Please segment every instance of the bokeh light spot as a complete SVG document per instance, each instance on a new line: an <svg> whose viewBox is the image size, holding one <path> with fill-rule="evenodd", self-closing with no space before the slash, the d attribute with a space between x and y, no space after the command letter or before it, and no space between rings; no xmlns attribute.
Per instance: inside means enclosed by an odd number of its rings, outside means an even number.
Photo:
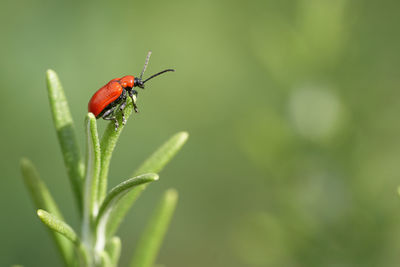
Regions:
<svg viewBox="0 0 400 267"><path fill-rule="evenodd" d="M289 105L289 113L294 127L299 134L309 139L316 141L324 140L334 135L338 130L341 121L342 105L340 101L333 91L327 89L322 86L306 86L304 87L296 88L290 96Z"/></svg>

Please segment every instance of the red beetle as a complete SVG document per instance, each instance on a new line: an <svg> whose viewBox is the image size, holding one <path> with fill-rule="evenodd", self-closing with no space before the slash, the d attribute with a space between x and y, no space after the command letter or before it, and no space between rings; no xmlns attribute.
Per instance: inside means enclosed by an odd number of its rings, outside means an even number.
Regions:
<svg viewBox="0 0 400 267"><path fill-rule="evenodd" d="M151 79L159 75L169 71L175 71L172 69L167 69L153 75L143 81L142 77L147 67L151 52L151 50L147 56L144 67L139 78L130 75L119 78L112 79L112 80L102 87L93 95L88 104L88 111L94 114L97 119L101 117L105 120L113 120L115 124L115 130L117 130L119 126L115 113L118 106L122 114L122 123L125 124L126 122L123 111L127 103L127 95L131 98L135 112L138 112L136 101L138 92L132 88L137 87L144 89L144 84Z"/></svg>

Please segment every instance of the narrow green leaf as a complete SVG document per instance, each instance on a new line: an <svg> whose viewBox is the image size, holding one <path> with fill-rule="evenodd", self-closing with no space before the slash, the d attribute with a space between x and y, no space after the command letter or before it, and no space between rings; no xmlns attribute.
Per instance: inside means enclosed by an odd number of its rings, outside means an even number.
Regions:
<svg viewBox="0 0 400 267"><path fill-rule="evenodd" d="M87 148L86 156L87 160L86 169L86 175L83 195L84 199L83 215L82 230L83 240L89 240L90 238L91 232L90 228L94 218L97 214L99 206L98 201L98 189L100 169L100 145L98 136L96 118L92 113L88 113L86 117L86 126Z"/></svg>
<svg viewBox="0 0 400 267"><path fill-rule="evenodd" d="M112 209L123 196L135 187L146 183L158 180L158 175L153 173L147 173L149 174L144 174L127 180L114 187L107 195L102 204L99 210L98 217L98 221L102 220L105 215Z"/></svg>
<svg viewBox="0 0 400 267"><path fill-rule="evenodd" d="M40 177L35 167L31 161L26 158L22 158L20 164L24 182L30 193L35 205L36 209L46 209L57 217L62 218L61 212L60 212L58 207L50 193L47 187Z"/></svg>
<svg viewBox="0 0 400 267"><path fill-rule="evenodd" d="M88 113L86 121L87 133L87 155L86 176L85 181L89 186L88 191L90 198L90 206L91 214L97 213L99 207L98 198L98 192L100 169L100 163L101 157L100 146L97 128L96 117L92 113Z"/></svg>
<svg viewBox="0 0 400 267"><path fill-rule="evenodd" d="M76 250L79 257L77 260L78 264L75 266L91 266L92 261L90 260L92 259L90 254L83 242L81 241L79 246ZM70 267L69 265L68 267Z"/></svg>
<svg viewBox="0 0 400 267"><path fill-rule="evenodd" d="M74 231L70 226L60 219L51 214L44 210L40 209L36 211L39 218L40 218L42 222L46 225L52 230L58 233L59 233L74 243L79 249L80 243L79 239L78 237Z"/></svg>
<svg viewBox="0 0 400 267"><path fill-rule="evenodd" d="M41 179L37 171L32 162L27 159L23 158L21 161L21 169L24 182L27 188L34 203L35 209L41 209L48 210L49 212L62 219L63 217L53 198L50 193L45 184ZM71 266L74 261L74 249L72 244L63 236L57 233L50 231L51 236L56 244L59 251L66 266Z"/></svg>
<svg viewBox="0 0 400 267"><path fill-rule="evenodd" d="M106 246L106 252L107 250L109 257L110 255L111 266L113 267L117 267L121 251L121 241L119 237L115 236L109 240L109 241Z"/></svg>
<svg viewBox="0 0 400 267"><path fill-rule="evenodd" d="M135 171L134 175L150 172L157 173L161 171L164 167L176 154L180 150L187 140L189 136L187 132L179 132L173 136L166 142L157 150ZM113 236L129 209L133 204L135 200L139 197L140 193L144 190L146 185L143 185L136 188L127 194L119 203L114 210L112 216L113 220L110 221L107 226L107 236L109 237Z"/></svg>
<svg viewBox="0 0 400 267"><path fill-rule="evenodd" d="M135 173L135 175L151 172L155 173L159 173L165 166L176 154L180 150L187 140L190 135L186 132L179 132L173 136L165 143L145 161L138 169Z"/></svg>
<svg viewBox="0 0 400 267"><path fill-rule="evenodd" d="M113 219L108 221L106 231L106 235L107 239L113 236L116 231L118 227L125 217L129 209L140 195L142 191L146 188L145 184L136 187L122 197L119 202L115 205L115 207L111 212L113 213L109 216Z"/></svg>
<svg viewBox="0 0 400 267"><path fill-rule="evenodd" d="M109 123L102 137L101 142L101 170L99 184L99 191L98 198L100 203L103 200L106 194L107 190L107 180L111 158L117 141L124 127L122 123L122 117L120 112L117 112L117 118L119 123L119 127L117 131L115 131L115 128L113 120ZM130 116L132 112L133 106L130 98L128 98L126 107L124 110L125 117L127 121Z"/></svg>
<svg viewBox="0 0 400 267"><path fill-rule="evenodd" d="M52 70L48 70L46 74L47 81L48 95L53 118L54 123L63 155L64 161L77 202L80 213L82 210L82 199L81 188L84 175L84 165L80 154L75 132L74 125L65 95L62 86L56 73Z"/></svg>
<svg viewBox="0 0 400 267"><path fill-rule="evenodd" d="M136 249L130 266L133 267L152 267L155 261L160 247L166 232L177 203L178 195L176 191L170 188L164 195L162 199L154 213L147 227L143 233L139 241Z"/></svg>
<svg viewBox="0 0 400 267"><path fill-rule="evenodd" d="M113 210L120 200L130 191L139 186L159 179L157 174L149 173L129 179L121 183L115 187L108 193L101 206L99 211L95 225L97 230L97 239L96 250L99 251L103 250L106 242L106 228L109 218L112 218L111 222L117 218L111 217L110 216Z"/></svg>
<svg viewBox="0 0 400 267"><path fill-rule="evenodd" d="M101 262L101 267L112 267L112 264L109 256L106 251L102 251L100 254Z"/></svg>

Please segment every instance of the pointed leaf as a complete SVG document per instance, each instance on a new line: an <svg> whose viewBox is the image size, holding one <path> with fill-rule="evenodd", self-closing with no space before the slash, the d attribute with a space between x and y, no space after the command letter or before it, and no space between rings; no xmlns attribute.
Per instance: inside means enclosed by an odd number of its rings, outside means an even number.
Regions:
<svg viewBox="0 0 400 267"><path fill-rule="evenodd" d="M164 167L176 154L180 150L187 140L189 136L187 132L179 132L173 136L166 142L147 159L139 168L133 175L149 172L159 173ZM130 192L120 201L118 205L113 212L112 219L107 226L107 236L110 237L115 233L119 226L122 220L125 216L129 209L133 204L140 194L144 189L146 185L143 185L136 188Z"/></svg>
<svg viewBox="0 0 400 267"><path fill-rule="evenodd" d="M117 117L119 124L117 131L115 131L114 121L110 122L105 131L102 137L101 142L101 170L99 182L99 193L98 198L100 203L103 200L107 191L107 180L111 158L117 141L124 127L122 123L122 117L120 112L118 112ZM126 107L124 110L125 117L127 121L131 114L133 108L132 103L130 98L128 98Z"/></svg>
<svg viewBox="0 0 400 267"><path fill-rule="evenodd" d="M107 239L113 236L118 227L125 217L129 209L140 195L142 191L146 188L146 184L144 184L136 187L131 190L121 198L119 202L115 205L114 209L111 212L113 213L109 216L114 219L108 221L107 225L106 234Z"/></svg>
<svg viewBox="0 0 400 267"><path fill-rule="evenodd" d="M86 159L87 157L86 171L86 175L84 189L83 193L84 200L82 230L83 240L88 240L89 237L91 224L98 211L98 189L100 169L100 146L97 129L96 117L92 113L88 113L86 117L86 126L87 148Z"/></svg>
<svg viewBox="0 0 400 267"><path fill-rule="evenodd" d="M135 175L151 172L155 173L159 173L164 167L176 154L180 150L187 140L190 135L186 132L179 132L173 136L165 143L145 161L138 169L135 173Z"/></svg>
<svg viewBox="0 0 400 267"><path fill-rule="evenodd" d="M82 161L76 136L73 122L62 86L56 73L52 70L48 70L46 74L47 81L48 95L54 123L64 159L64 161L77 202L80 212L82 207L82 202L81 189L84 172L84 165Z"/></svg>
<svg viewBox="0 0 400 267"><path fill-rule="evenodd" d="M36 209L43 209L47 210L59 218L63 219L63 217L56 204L47 187L43 181L41 180L37 171L33 164L29 160L25 158L21 160L21 168L24 182L27 188L34 203ZM52 231L50 231L52 237L58 248L66 266L71 266L74 261L74 254L73 245L66 238L59 234Z"/></svg>
<svg viewBox="0 0 400 267"><path fill-rule="evenodd" d="M119 237L115 236L114 235L109 241L106 247L106 249L110 258L111 264L112 267L117 267L121 251L121 241Z"/></svg>
<svg viewBox="0 0 400 267"><path fill-rule="evenodd" d="M39 209L37 212L37 214L43 223L49 227L52 230L58 233L59 233L68 239L73 243L79 247L80 243L79 238L71 227L60 219L51 214L46 211Z"/></svg>
<svg viewBox="0 0 400 267"><path fill-rule="evenodd" d="M20 163L24 182L29 191L34 202L36 208L45 209L52 213L57 217L62 218L61 212L60 212L58 207L50 193L45 183L41 179L34 165L29 159L23 158Z"/></svg>
<svg viewBox="0 0 400 267"><path fill-rule="evenodd" d="M110 258L106 251L101 251L100 256L101 261L101 265L99 266L104 267L112 267Z"/></svg>
<svg viewBox="0 0 400 267"><path fill-rule="evenodd" d="M152 267L155 261L160 247L166 232L177 203L178 195L176 191L170 188L164 195L162 199L152 217L147 227L143 233L139 241L136 249L130 267Z"/></svg>
<svg viewBox="0 0 400 267"><path fill-rule="evenodd" d="M87 140L87 155L86 176L85 181L89 186L88 191L90 198L90 210L96 214L98 210L98 193L99 185L100 165L101 155L100 146L97 128L96 117L92 113L88 113L86 122Z"/></svg>
<svg viewBox="0 0 400 267"><path fill-rule="evenodd" d="M136 187L159 179L157 174L149 173L129 179L121 183L115 187L108 193L101 206L99 211L95 225L97 230L97 242L96 247L97 251L103 250L106 242L106 227L110 217L110 215L115 207L118 203L125 195ZM115 220L115 217L111 217L111 221Z"/></svg>
<svg viewBox="0 0 400 267"><path fill-rule="evenodd" d="M98 221L102 220L104 215L111 211L122 197L131 190L135 187L146 183L158 180L158 175L153 173L147 173L149 174L144 174L127 180L114 187L107 195L102 204L99 210L98 217Z"/></svg>

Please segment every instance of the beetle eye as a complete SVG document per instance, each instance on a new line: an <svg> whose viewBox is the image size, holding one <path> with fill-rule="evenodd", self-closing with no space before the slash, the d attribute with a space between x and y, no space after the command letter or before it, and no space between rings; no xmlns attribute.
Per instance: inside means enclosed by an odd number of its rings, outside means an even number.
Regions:
<svg viewBox="0 0 400 267"><path fill-rule="evenodd" d="M144 85L143 81L139 80L137 84L138 87L144 89Z"/></svg>

